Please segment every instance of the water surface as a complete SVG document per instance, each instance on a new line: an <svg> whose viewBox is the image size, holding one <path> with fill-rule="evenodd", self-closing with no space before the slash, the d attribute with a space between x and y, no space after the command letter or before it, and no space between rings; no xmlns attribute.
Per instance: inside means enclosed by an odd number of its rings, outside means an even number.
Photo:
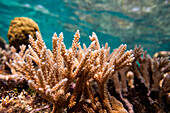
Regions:
<svg viewBox="0 0 170 113"><path fill-rule="evenodd" d="M52 49L52 43L51 38L54 32L58 34L63 31L64 35L64 41L68 49L71 45L72 41L75 31L79 29L81 34L81 38L80 40L81 44L86 43L87 45L91 42L88 36L95 32L99 38L100 44L105 44L107 41L112 49L119 47L118 46L123 43L128 45L128 49L133 49L134 45L142 45L148 52L151 56L158 51L170 51L170 2L167 0L145 0L141 1L131 0L92 0L82 0L84 1L76 0L50 0L46 1L40 0L32 1L34 0L0 0L0 12L1 16L0 21L0 35L7 40L7 34L10 23L10 21L16 17L28 17L32 19L38 23L41 33L45 41L48 48Z"/></svg>

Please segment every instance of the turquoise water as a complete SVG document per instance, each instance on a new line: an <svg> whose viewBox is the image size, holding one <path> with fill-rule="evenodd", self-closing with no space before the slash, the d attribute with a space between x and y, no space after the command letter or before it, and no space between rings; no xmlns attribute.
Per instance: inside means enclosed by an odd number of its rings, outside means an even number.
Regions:
<svg viewBox="0 0 170 113"><path fill-rule="evenodd" d="M27 17L31 18L38 23L41 33L48 48L52 49L52 43L51 38L54 32L58 34L63 31L64 35L64 41L68 49L71 45L72 41L75 31L78 29L80 30L81 38L80 40L81 44L85 43L88 45L90 42L89 36L94 32L96 33L99 39L100 44L105 44L107 41L112 49L119 47L118 46L123 43L128 45L128 49L132 49L135 44L144 46L145 51L146 49L151 56L158 51L170 51L170 2L167 0L143 0L143 2L133 0L127 1L129 0L92 0L94 1L88 0L81 1L79 0L50 0L46 1L40 0L0 0L0 12L1 16L0 21L0 34L7 42L7 34L9 25L11 20L15 17Z"/></svg>

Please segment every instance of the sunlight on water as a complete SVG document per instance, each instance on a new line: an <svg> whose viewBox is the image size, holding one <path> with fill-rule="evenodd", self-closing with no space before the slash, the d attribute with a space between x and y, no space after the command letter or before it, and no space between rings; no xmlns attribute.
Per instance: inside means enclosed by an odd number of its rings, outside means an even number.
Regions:
<svg viewBox="0 0 170 113"><path fill-rule="evenodd" d="M68 47L70 47L73 39L73 35L78 28L80 30L81 38L80 40L81 44L86 43L87 45L91 42L88 36L92 34L92 32L96 32L101 44L108 42L110 47L113 49L119 46L120 44L125 43L128 45L128 49L132 49L135 44L143 46L145 50L148 50L148 53L152 55L156 52L164 50L166 51L170 51L170 26L169 21L170 17L169 8L170 4L168 0L163 1L159 0L154 1L150 0L150 1L145 0L141 3L142 2L133 1L130 3L126 0L110 0L92 1L88 0L82 1L76 0L72 1L68 0L50 0L45 2L29 0L30 1L22 0L0 0L0 11L1 15L0 22L0 35L7 40L7 34L9 25L11 20L15 17L27 17L31 18L38 23L41 33L49 49L51 49L52 45L51 38L54 32L58 34L63 31L64 35L64 41Z"/></svg>

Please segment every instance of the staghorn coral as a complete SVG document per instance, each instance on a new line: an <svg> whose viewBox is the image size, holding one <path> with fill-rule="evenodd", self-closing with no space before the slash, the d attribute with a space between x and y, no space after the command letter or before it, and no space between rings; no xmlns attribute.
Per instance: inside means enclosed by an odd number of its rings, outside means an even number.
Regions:
<svg viewBox="0 0 170 113"><path fill-rule="evenodd" d="M111 94L115 96L118 100L120 100L131 113L135 112L139 112L141 113L146 112L150 113L167 112L169 104L168 100L169 98L169 88L170 80L169 82L170 65L170 61L166 58L157 58L151 59L149 55L148 56L146 50L144 53L143 48L135 46L134 50L133 51L135 58L133 62L132 61L132 66L125 67L119 71L115 72L115 75L111 78L113 79L113 83L112 84L110 80L109 86L109 90ZM140 109L141 111L138 110Z"/></svg>
<svg viewBox="0 0 170 113"><path fill-rule="evenodd" d="M170 104L170 73L166 73L168 74L165 74L162 84L161 88L160 86L159 99L160 104L161 102L160 106L161 108L166 110L169 111L170 111L170 108L168 107Z"/></svg>
<svg viewBox="0 0 170 113"><path fill-rule="evenodd" d="M19 50L19 45L26 44L24 45L28 45L29 44L28 35L31 35L35 40L36 38L36 31L40 32L39 31L39 29L38 24L31 19L27 17L15 17L13 21L12 19L11 21L8 32L7 36L9 41L9 44L10 46L14 46L18 52Z"/></svg>
<svg viewBox="0 0 170 113"><path fill-rule="evenodd" d="M58 38L55 32L53 38L53 51L48 50L39 33L37 33L37 38L36 42L30 34L29 39L30 43L28 51L25 57L15 52L13 58L9 63L12 67L10 68L15 68L18 72L25 76L28 81L28 85L34 90L39 93L42 97L46 99L53 104L53 113L68 112L100 112L117 113L121 113L128 112L124 108L122 103L118 101L115 97L111 96L107 89L107 83L108 79L112 76L115 71L118 71L124 67L131 64L134 59L132 51L126 51L126 45L120 45L118 49L115 49L109 56L109 51L110 49L107 44L101 48L95 33L93 33L91 37L92 43L87 47L83 43L83 50L78 42L80 37L79 31L77 31L74 36L74 39L71 47L67 50L63 41L63 35L61 32ZM73 88L73 92L69 92L69 86L75 83L75 87ZM94 92L92 88L92 83L96 84L98 88Z"/></svg>
<svg viewBox="0 0 170 113"><path fill-rule="evenodd" d="M9 70L10 67L10 73L12 73L14 75L21 74L17 72L16 71L11 65L12 60L15 58L16 57L14 57L17 52L16 48L13 47L13 46L9 48L11 49L9 50L3 50L2 53L4 57L3 60L3 65L4 63L3 68L5 70ZM22 60L25 59L26 54L30 51L26 50L26 45L22 44L23 45L19 46L20 51L18 52Z"/></svg>

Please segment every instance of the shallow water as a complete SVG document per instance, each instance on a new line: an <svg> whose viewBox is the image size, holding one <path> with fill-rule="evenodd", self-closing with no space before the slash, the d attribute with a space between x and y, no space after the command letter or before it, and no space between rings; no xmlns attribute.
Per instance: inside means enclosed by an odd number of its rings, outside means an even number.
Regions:
<svg viewBox="0 0 170 113"><path fill-rule="evenodd" d="M0 0L0 12L1 16L0 21L0 35L7 40L7 34L9 25L11 20L15 17L27 17L31 18L38 23L41 33L45 41L48 48L52 49L52 43L51 38L54 32L58 34L63 31L64 35L64 41L68 49L71 45L72 41L75 31L78 29L80 30L81 38L80 40L81 44L86 43L87 45L91 42L88 36L95 32L99 38L100 44L105 44L107 41L112 49L119 47L118 46L123 43L128 45L128 49L133 49L135 44L144 46L145 51L146 49L151 56L158 51L170 51L170 2L167 0L143 0L143 2L133 0L127 1L129 0L92 0L94 1L88 0L81 1L79 0L50 0L46 1L38 0L35 1L31 0Z"/></svg>

